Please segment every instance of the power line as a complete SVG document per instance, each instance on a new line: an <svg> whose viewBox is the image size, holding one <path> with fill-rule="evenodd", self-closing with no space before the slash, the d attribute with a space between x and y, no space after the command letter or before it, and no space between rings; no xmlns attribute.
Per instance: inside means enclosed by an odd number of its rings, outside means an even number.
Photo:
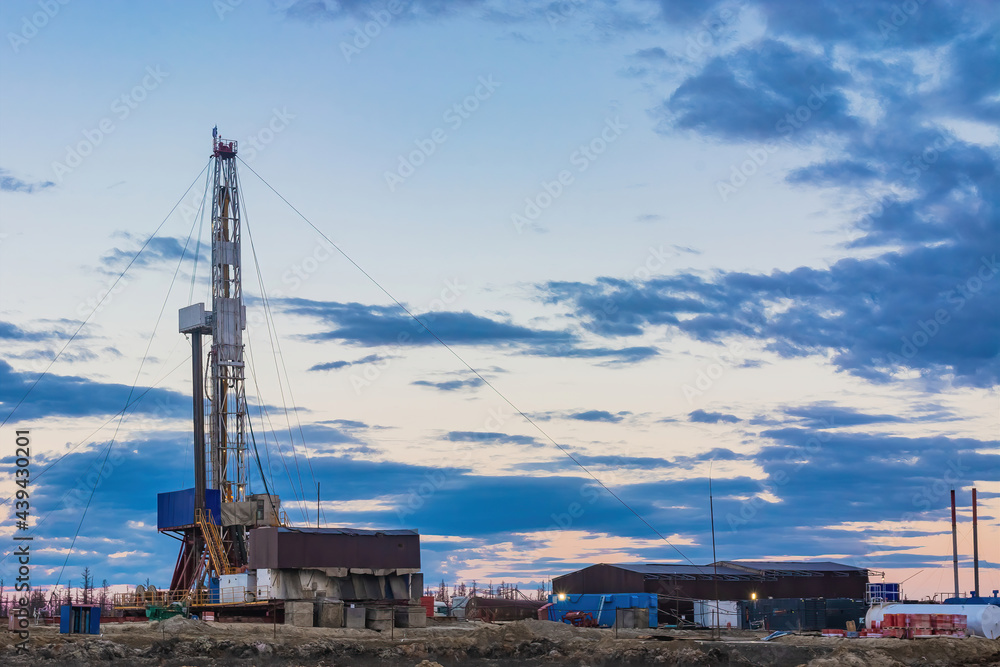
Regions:
<svg viewBox="0 0 1000 667"><path fill-rule="evenodd" d="M372 276L366 271L337 244L315 225L302 213L241 158L238 158L254 175L317 233L333 247L364 276L390 299L393 303L418 324L461 363L547 440L556 447L641 522L690 564L695 565L689 558L622 498L606 485L570 451L556 441L532 419L480 373L396 298Z"/></svg>
<svg viewBox="0 0 1000 667"><path fill-rule="evenodd" d="M126 406L129 404L137 386L154 339L182 265L186 255L197 220L193 219L189 233L161 306L155 323L149 338L126 401ZM77 527L68 550L57 580L56 585L60 582L71 555L92 501L103 474L107 461L116 442L119 431L125 418L125 409L123 409L111 439L107 446L105 455ZM203 199L207 194L207 182L206 189ZM143 248L150 242L149 238ZM133 258L129 265L136 260Z"/></svg>
<svg viewBox="0 0 1000 667"><path fill-rule="evenodd" d="M47 375L50 369L80 333L84 327L101 307L103 303L111 294L124 276L180 204L208 166L209 162L205 165L154 231L146 240L118 276L113 283L76 330L42 372L34 381L14 407L6 416L0 426L4 426L10 420L26 399L30 395L41 379Z"/></svg>

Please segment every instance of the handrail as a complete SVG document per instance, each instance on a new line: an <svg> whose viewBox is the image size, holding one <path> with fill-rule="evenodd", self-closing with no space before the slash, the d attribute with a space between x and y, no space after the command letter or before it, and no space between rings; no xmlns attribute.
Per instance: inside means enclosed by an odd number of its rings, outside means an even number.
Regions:
<svg viewBox="0 0 1000 667"><path fill-rule="evenodd" d="M225 555L224 547L218 526L214 523L211 511L207 509L195 508L195 518L204 536L213 567L220 574L234 574L238 571L230 565Z"/></svg>
<svg viewBox="0 0 1000 667"><path fill-rule="evenodd" d="M243 587L235 587L218 589L200 588L194 591L184 590L157 591L153 594L130 592L112 594L113 608L148 608L153 606L166 607L176 604L189 607L194 606L224 605L266 603L271 599L270 586L259 586L254 589Z"/></svg>

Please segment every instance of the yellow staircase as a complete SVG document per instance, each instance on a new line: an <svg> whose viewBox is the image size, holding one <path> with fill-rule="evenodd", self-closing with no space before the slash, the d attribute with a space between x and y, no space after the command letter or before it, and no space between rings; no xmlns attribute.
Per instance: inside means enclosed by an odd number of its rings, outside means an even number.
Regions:
<svg viewBox="0 0 1000 667"><path fill-rule="evenodd" d="M228 559L225 554L220 528L214 521L210 509L203 510L197 509L195 515L196 521L205 539L212 565L216 572L220 574L237 574L237 569L230 566Z"/></svg>

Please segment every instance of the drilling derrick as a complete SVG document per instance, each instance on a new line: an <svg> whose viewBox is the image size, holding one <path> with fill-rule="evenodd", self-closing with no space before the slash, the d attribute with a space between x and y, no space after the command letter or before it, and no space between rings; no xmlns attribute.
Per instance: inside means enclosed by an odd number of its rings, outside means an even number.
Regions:
<svg viewBox="0 0 1000 667"><path fill-rule="evenodd" d="M417 603L424 587L420 566L420 536L416 530L291 527L280 509L280 499L271 492L259 459L255 461L265 493L254 494L250 487L247 435L252 438L245 393L246 364L244 338L246 319L241 280L241 225L243 221L237 162L237 142L220 139L213 129L211 190L206 190L206 208L211 211L211 309L201 302L179 309L179 331L191 338L193 423L191 443L194 488L157 494L157 530L182 542L168 592L138 588L120 608L136 609L181 604L189 609L218 609L234 615L275 613L284 600L325 599L332 605L371 603L406 611L408 625L426 620L426 612ZM210 345L202 345L205 336L211 336Z"/></svg>
<svg viewBox="0 0 1000 667"><path fill-rule="evenodd" d="M222 504L246 502L247 484L246 411L243 332L246 326L245 309L242 298L241 274L240 199L236 161L237 145L235 141L224 141L214 137L213 142L214 174L212 196L212 344L209 356L210 384L209 457L209 488L219 490ZM234 566L246 563L245 532L234 526L223 530L227 555Z"/></svg>
<svg viewBox="0 0 1000 667"><path fill-rule="evenodd" d="M213 129L212 188L210 192L212 267L212 310L206 310L203 302L180 309L179 331L191 336L192 345L194 489L158 495L158 529L179 538L182 543L171 585L171 590L193 590L221 576L245 571L248 560L247 531L252 528L280 524L277 496L249 495L244 343L246 320L241 281L241 203L236 161L237 142L220 139ZM202 336L211 336L206 374L203 370ZM204 436L207 398L208 438Z"/></svg>

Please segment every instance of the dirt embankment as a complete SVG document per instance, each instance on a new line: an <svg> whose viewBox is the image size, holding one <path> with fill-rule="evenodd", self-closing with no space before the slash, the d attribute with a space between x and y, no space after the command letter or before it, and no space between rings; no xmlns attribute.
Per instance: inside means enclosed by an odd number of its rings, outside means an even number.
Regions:
<svg viewBox="0 0 1000 667"><path fill-rule="evenodd" d="M592 666L655 664L704 667L760 665L770 667L901 667L935 665L1000 666L1000 642L976 638L962 639L938 638L919 640L876 639L852 640L806 636L789 636L765 643L744 632L715 641L697 633L621 631L617 640L611 630L577 628L547 621L524 621L491 625L475 623L394 631L391 636L368 630L331 629L242 624L211 624L175 618L159 623L106 625L102 636L60 636L55 628L31 628L30 654L18 656L15 650L16 635L0 634L0 664L14 666L154 665L166 667L269 666L398 665L429 667L474 664L502 666L520 664Z"/></svg>

